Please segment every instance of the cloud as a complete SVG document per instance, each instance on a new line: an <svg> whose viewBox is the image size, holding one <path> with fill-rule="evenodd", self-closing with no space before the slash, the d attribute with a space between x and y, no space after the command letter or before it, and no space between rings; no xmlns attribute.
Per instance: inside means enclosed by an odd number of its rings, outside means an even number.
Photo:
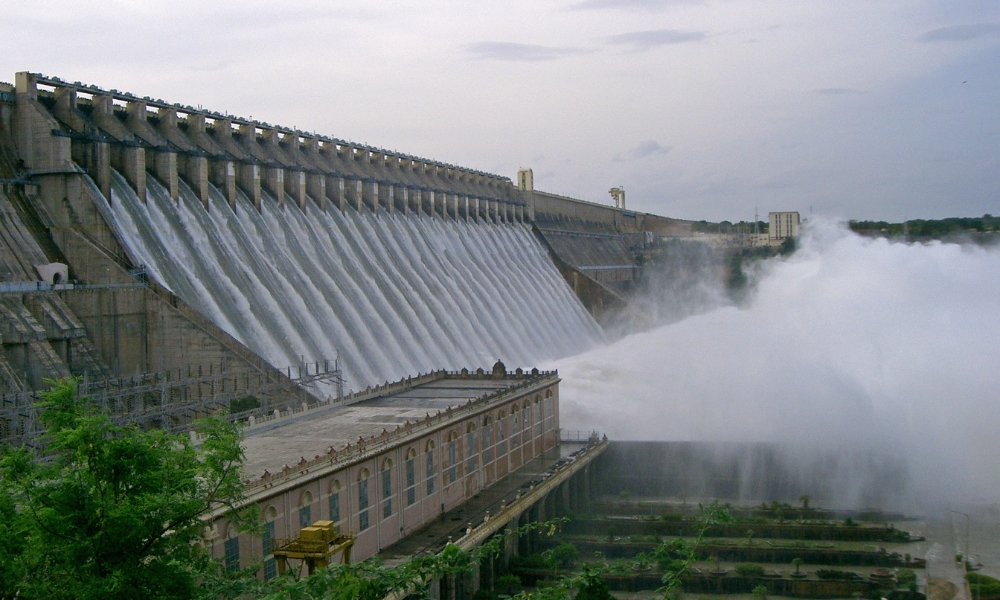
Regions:
<svg viewBox="0 0 1000 600"><path fill-rule="evenodd" d="M652 155L661 154L665 154L672 150L672 146L661 146L656 140L644 140L626 152L626 157L631 160L640 160ZM617 154L613 157L615 162L623 162L622 154Z"/></svg>
<svg viewBox="0 0 1000 600"><path fill-rule="evenodd" d="M702 0L584 0L573 5L571 8L579 10L596 9L620 9L661 10L673 6L680 5L703 4Z"/></svg>
<svg viewBox="0 0 1000 600"><path fill-rule="evenodd" d="M849 88L840 88L834 87L832 88L824 88L812 90L814 93L826 95L840 95L857 94L864 93L860 90Z"/></svg>
<svg viewBox="0 0 1000 600"><path fill-rule="evenodd" d="M697 31L686 31L667 29L660 29L627 33L611 36L606 39L608 44L620 46L630 46L633 51L645 51L658 46L700 41L706 38L706 33Z"/></svg>
<svg viewBox="0 0 1000 600"><path fill-rule="evenodd" d="M928 31L922 34L916 38L918 42L965 41L994 34L1000 30L1000 25L989 23L979 23L981 24L958 25L939 28Z"/></svg>
<svg viewBox="0 0 1000 600"><path fill-rule="evenodd" d="M589 52L584 48L556 47L508 42L483 41L467 45L466 49L476 58L482 60L496 60L522 62L534 62L554 60L568 55L579 54Z"/></svg>

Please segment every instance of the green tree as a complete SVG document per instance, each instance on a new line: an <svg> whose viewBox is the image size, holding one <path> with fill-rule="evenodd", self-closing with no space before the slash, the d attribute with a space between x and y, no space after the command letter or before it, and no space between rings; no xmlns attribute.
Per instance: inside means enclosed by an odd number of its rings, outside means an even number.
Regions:
<svg viewBox="0 0 1000 600"><path fill-rule="evenodd" d="M578 550L574 545L567 542L563 542L552 548L546 551L542 555L548 564L558 571L561 569L569 569L573 567L579 559L580 555Z"/></svg>
<svg viewBox="0 0 1000 600"><path fill-rule="evenodd" d="M217 418L199 421L194 428L205 439L197 449L188 436L116 425L84 399L77 399L75 379L55 381L38 406L46 431L42 457L27 448L3 450L0 461L0 597L61 599L190 598L206 591L196 584L220 579L219 566L199 544L203 515L214 510L229 511L239 522L253 523L252 513L235 514L234 508L243 496L240 472L243 458L240 427Z"/></svg>

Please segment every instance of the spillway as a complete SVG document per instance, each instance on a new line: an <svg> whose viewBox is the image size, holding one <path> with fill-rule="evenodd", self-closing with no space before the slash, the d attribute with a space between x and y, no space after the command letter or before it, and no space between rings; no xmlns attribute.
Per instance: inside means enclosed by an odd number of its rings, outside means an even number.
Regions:
<svg viewBox="0 0 1000 600"><path fill-rule="evenodd" d="M483 224L419 215L322 210L310 201L303 211L289 197L282 206L265 191L260 213L240 191L234 211L218 189L211 187L207 209L183 181L176 205L160 182L149 177L144 204L121 175L112 171L111 207L104 215L136 263L145 266L149 275L277 367L341 356L347 389L356 389L439 368L486 367L500 357L509 367L530 367L542 361L575 354L601 342L603 332L569 288L532 232L523 224Z"/></svg>

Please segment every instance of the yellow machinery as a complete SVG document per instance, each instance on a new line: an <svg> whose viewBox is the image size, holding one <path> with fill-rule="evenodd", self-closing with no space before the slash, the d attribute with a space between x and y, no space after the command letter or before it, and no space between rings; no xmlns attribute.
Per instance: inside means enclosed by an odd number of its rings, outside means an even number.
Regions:
<svg viewBox="0 0 1000 600"><path fill-rule="evenodd" d="M350 564L351 550L355 542L355 536L340 534L332 521L321 520L315 522L310 526L300 529L298 538L291 540L283 540L272 552L277 564L278 574L284 573L287 568L289 559L302 561L306 566L307 574L311 574L317 569L326 568L331 562L331 558L338 553L342 553L342 564Z"/></svg>

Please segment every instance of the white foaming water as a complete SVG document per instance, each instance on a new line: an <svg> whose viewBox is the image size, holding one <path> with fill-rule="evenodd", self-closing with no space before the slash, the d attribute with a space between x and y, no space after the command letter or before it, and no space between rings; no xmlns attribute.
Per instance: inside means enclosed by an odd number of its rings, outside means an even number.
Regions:
<svg viewBox="0 0 1000 600"><path fill-rule="evenodd" d="M145 206L121 176L114 172L110 220L136 262L145 265L151 276L278 368L341 355L349 390L440 368L488 367L499 357L510 367L534 367L539 361L566 356L594 346L604 338L600 328L570 290L537 240L524 225L484 225L414 216L325 212L310 202L305 212L289 201L283 208L265 193L261 215L240 192L235 213L213 186L207 212L188 186L181 184L179 206L174 204L161 184L150 178Z"/></svg>
<svg viewBox="0 0 1000 600"><path fill-rule="evenodd" d="M776 442L787 460L806 471L820 464L829 469L829 456L838 464L832 502L846 507L871 501L871 490L891 487L890 501L898 507L996 499L1000 486L1000 250L950 244L909 244L862 238L833 223L819 222L805 233L800 250L787 259L771 259L758 270L756 293L747 306L721 308L554 363L563 377L561 422L568 429L600 429L614 439ZM871 481L887 468L901 476L899 481Z"/></svg>

